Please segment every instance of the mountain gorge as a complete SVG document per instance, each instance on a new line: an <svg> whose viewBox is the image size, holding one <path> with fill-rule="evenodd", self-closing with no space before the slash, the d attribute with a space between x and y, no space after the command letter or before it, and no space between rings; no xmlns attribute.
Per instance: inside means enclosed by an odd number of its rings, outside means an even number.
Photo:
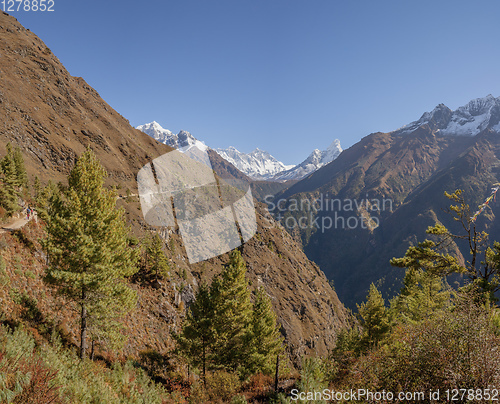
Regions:
<svg viewBox="0 0 500 404"><path fill-rule="evenodd" d="M462 188L473 210L488 193L491 186L498 181L500 135L499 130L499 99L488 96L472 101L453 112L442 104L409 125L390 133L373 133L343 152L335 161L277 195L270 207L280 214L283 225L302 242L308 257L318 263L335 285L341 299L350 307L355 307L366 295L370 283L375 282L388 297L399 291L403 272L390 266L389 261L393 257L402 256L408 247L426 238L425 229L438 221L458 231L457 226L444 211L449 202L442 193ZM493 239L500 239L500 227L494 220L498 207L494 204L488 214L481 217L477 223L489 231ZM296 225L301 217L307 217L308 225L302 228ZM305 201L303 210L293 208ZM316 202L317 209L308 209ZM461 254L456 245L453 252Z"/></svg>

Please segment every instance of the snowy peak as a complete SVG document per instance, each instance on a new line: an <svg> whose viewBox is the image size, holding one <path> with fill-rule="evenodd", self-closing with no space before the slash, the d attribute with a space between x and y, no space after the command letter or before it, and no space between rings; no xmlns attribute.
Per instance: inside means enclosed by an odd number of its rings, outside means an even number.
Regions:
<svg viewBox="0 0 500 404"><path fill-rule="evenodd" d="M145 133L156 140L160 142L165 144L170 145L171 139L176 136L170 131L161 127L155 120L153 122L146 124L138 126L135 128Z"/></svg>
<svg viewBox="0 0 500 404"><path fill-rule="evenodd" d="M456 112L466 115L475 116L479 116L489 112L496 105L497 105L500 99L497 99L490 94L483 98L475 99L471 101L466 105L462 107L458 108Z"/></svg>
<svg viewBox="0 0 500 404"><path fill-rule="evenodd" d="M475 99L454 111L440 103L433 111L424 113L420 119L409 124L395 131L396 134L403 134L412 132L423 125L427 124L434 131L438 131L441 135L474 136L488 128L500 132L500 97L496 98L490 94L483 98Z"/></svg>
<svg viewBox="0 0 500 404"><path fill-rule="evenodd" d="M205 151L207 147L204 143L198 140L187 131L182 130L176 135L167 129L165 129L155 121L147 124L137 126L136 129L137 129L143 132L160 142L182 151L188 150L192 147L196 147L201 150Z"/></svg>
<svg viewBox="0 0 500 404"><path fill-rule="evenodd" d="M335 139L326 150L322 152L322 155L320 163L323 165L325 165L329 163L338 157L338 156L342 151L342 150L339 139Z"/></svg>
<svg viewBox="0 0 500 404"><path fill-rule="evenodd" d="M279 161L266 151L261 150L257 148L249 153L245 153L238 151L235 147L230 147L226 149L215 149L216 152L223 158L232 164L245 174L256 180L264 180L269 179L278 173L286 170L294 166L288 166Z"/></svg>
<svg viewBox="0 0 500 404"><path fill-rule="evenodd" d="M214 149L220 156L232 164L242 172L254 180L265 180L276 181L297 180L301 179L337 158L342 151L339 140L335 139L328 148L322 151L315 149L300 165L286 165L274 157L266 151L256 148L249 153L244 153L239 151L233 146L223 149ZM198 153L196 148L202 151L206 151L209 148L187 131L181 130L177 135L166 129L155 121L136 127L138 129L160 142L168 145L182 152L188 152L194 156Z"/></svg>
<svg viewBox="0 0 500 404"><path fill-rule="evenodd" d="M278 174L273 177L274 181L298 180L303 178L336 159L342 151L339 139L335 139L327 149L322 151L316 149L300 164L288 170Z"/></svg>

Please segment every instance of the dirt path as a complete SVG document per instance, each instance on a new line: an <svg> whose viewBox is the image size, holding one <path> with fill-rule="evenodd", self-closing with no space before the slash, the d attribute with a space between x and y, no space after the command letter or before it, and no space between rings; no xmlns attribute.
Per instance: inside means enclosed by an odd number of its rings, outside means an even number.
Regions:
<svg viewBox="0 0 500 404"><path fill-rule="evenodd" d="M12 221L6 224L5 224L0 227L0 234L2 233L9 232L22 228L28 221L26 218L26 216L22 216L21 218L10 220Z"/></svg>

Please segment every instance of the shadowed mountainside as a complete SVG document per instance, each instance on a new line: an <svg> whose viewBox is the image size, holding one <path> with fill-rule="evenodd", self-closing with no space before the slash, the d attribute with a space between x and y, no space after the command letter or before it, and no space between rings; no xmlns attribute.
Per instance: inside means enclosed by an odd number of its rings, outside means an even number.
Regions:
<svg viewBox="0 0 500 404"><path fill-rule="evenodd" d="M281 204L286 207L284 217L293 216L297 219L307 211L289 212L292 202L306 200L310 203L321 198L341 200L331 209L319 209L314 215L320 225L324 219L325 228L318 228L314 225L306 229L288 228L295 237L301 240L308 257L316 262L335 283L337 292L342 301L352 309L365 298L370 283L380 281L377 285L389 297L401 288L402 270L390 267L389 260L395 256L402 256L410 245L427 238L425 230L437 220L454 230L459 230L456 225L444 211L450 203L442 194L446 191L451 192L458 188L465 190L472 210L488 195L490 186L497 182L500 152L500 135L490 128L474 136L444 136L425 123L408 133L373 133L342 153L336 160L278 195L274 200L287 199ZM497 208L493 205L493 211L486 212L478 221L478 225L487 228L493 239L500 239L500 227L493 222ZM379 222L379 226L367 226L368 218L376 218L372 223ZM354 207L350 210L346 200L352 200ZM362 206L356 209L355 200ZM456 245L453 252L460 254ZM360 202L368 200L369 204Z"/></svg>

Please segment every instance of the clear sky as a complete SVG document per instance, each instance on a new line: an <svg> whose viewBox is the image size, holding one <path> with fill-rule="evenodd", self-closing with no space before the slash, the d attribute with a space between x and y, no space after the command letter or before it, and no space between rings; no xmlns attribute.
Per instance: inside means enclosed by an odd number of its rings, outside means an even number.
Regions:
<svg viewBox="0 0 500 404"><path fill-rule="evenodd" d="M11 12L21 23L40 37L74 76L82 76L114 108L135 126L155 120L171 131L187 130L213 148L233 146L246 153L259 146L287 164L299 163L315 148L324 149L337 137L345 149L372 132L393 130L418 118L441 102L454 109L473 99L489 95L500 96L500 1L463 1L307 0L153 0L149 1L55 0L54 12Z"/></svg>

